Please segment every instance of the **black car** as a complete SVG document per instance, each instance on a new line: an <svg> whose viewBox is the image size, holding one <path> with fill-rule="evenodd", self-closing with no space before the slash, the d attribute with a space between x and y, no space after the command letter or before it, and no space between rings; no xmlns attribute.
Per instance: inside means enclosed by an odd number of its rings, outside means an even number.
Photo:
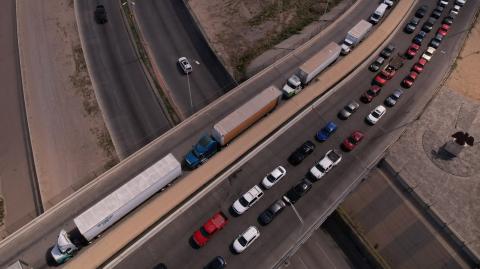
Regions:
<svg viewBox="0 0 480 269"><path fill-rule="evenodd" d="M412 41L414 43L418 45L422 45L421 44L423 40L427 34L425 31L420 31L414 38Z"/></svg>
<svg viewBox="0 0 480 269"><path fill-rule="evenodd" d="M369 70L375 72L379 70L384 63L385 62L385 58L381 57L379 57L370 65Z"/></svg>
<svg viewBox="0 0 480 269"><path fill-rule="evenodd" d="M304 178L303 180L288 191L283 197L283 198L287 203L294 204L312 188L312 184L309 180Z"/></svg>
<svg viewBox="0 0 480 269"><path fill-rule="evenodd" d="M428 6L427 5L423 5L418 9L417 10L415 14L415 17L422 18L424 17L428 9Z"/></svg>
<svg viewBox="0 0 480 269"><path fill-rule="evenodd" d="M297 165L301 163L305 158L313 152L315 148L315 144L308 140L305 142L291 154L288 160L292 165Z"/></svg>
<svg viewBox="0 0 480 269"><path fill-rule="evenodd" d="M422 31L427 32L427 33L431 31L436 21L436 19L432 17L429 17L427 21L423 24L422 29Z"/></svg>
<svg viewBox="0 0 480 269"><path fill-rule="evenodd" d="M436 34L433 38L435 40L439 42L440 43L441 43L444 37L440 34Z"/></svg>
<svg viewBox="0 0 480 269"><path fill-rule="evenodd" d="M413 17L409 22L404 28L404 32L408 33L409 34L414 32L420 21L420 19L416 17Z"/></svg>
<svg viewBox="0 0 480 269"><path fill-rule="evenodd" d="M103 24L107 22L108 22L106 11L104 6L102 5L97 5L95 11L94 10L94 15L95 21L99 24Z"/></svg>
<svg viewBox="0 0 480 269"><path fill-rule="evenodd" d="M282 200L277 200L277 201L272 204L272 205L259 215L258 220L262 225L267 225L272 222L275 217L281 213L286 206L286 203Z"/></svg>
<svg viewBox="0 0 480 269"><path fill-rule="evenodd" d="M443 24L452 25L453 23L453 18L449 16L445 17L442 21Z"/></svg>
<svg viewBox="0 0 480 269"><path fill-rule="evenodd" d="M221 256L217 256L208 264L203 268L206 269L221 269L225 268L227 263L226 263L225 259Z"/></svg>
<svg viewBox="0 0 480 269"><path fill-rule="evenodd" d="M443 13L436 9L431 13L431 17L436 18L434 19L439 19L441 16L442 14Z"/></svg>
<svg viewBox="0 0 480 269"><path fill-rule="evenodd" d="M440 42L437 40L433 38L432 38L429 44L429 46L430 46L436 49L440 46Z"/></svg>
<svg viewBox="0 0 480 269"><path fill-rule="evenodd" d="M380 56L386 59L390 57L394 51L395 50L395 46L392 44L390 44L382 50L380 54Z"/></svg>

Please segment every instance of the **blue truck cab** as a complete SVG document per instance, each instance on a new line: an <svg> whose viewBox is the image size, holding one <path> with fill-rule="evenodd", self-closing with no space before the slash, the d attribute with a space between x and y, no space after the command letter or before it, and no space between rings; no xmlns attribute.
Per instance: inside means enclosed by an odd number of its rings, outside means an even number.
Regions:
<svg viewBox="0 0 480 269"><path fill-rule="evenodd" d="M185 162L188 167L192 169L196 168L205 162L212 156L217 152L220 146L218 142L209 135L204 135L198 142L198 143L194 145L192 150L185 156Z"/></svg>

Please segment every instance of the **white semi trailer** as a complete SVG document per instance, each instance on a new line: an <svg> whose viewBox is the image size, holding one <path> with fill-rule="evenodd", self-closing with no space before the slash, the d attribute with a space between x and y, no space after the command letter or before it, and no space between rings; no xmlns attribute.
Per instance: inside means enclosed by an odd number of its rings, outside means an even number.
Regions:
<svg viewBox="0 0 480 269"><path fill-rule="evenodd" d="M373 25L371 23L364 20L360 20L347 34L346 38L341 46L342 50L342 55L344 55L348 54L351 50L353 48L360 43L371 29Z"/></svg>
<svg viewBox="0 0 480 269"><path fill-rule="evenodd" d="M73 257L76 251L83 247L81 242L86 243L91 241L115 223L157 192L169 184L182 174L181 165L172 154L169 154L155 163L94 205L75 218L74 219L75 229L70 233L64 230L60 232L57 242L51 251L52 258L59 264L60 264ZM81 238L73 238L79 236Z"/></svg>

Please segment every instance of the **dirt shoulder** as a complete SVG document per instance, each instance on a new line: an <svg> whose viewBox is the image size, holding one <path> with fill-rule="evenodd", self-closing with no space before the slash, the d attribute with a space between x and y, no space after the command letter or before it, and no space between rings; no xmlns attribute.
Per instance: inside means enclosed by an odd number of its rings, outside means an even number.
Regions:
<svg viewBox="0 0 480 269"><path fill-rule="evenodd" d="M241 1L227 0L189 0L188 3L199 21L204 32L210 44L227 69L238 81L246 78L247 67L254 59L280 42L297 33L341 2L343 0L271 0L267 1L245 0Z"/></svg>
<svg viewBox="0 0 480 269"><path fill-rule="evenodd" d="M87 71L78 35L73 6L73 0L45 1L31 1L19 0L17 10L20 59L27 114L30 130L32 146L43 204L46 210L115 164L117 160L108 132L103 121ZM6 201L7 203L22 202L18 201Z"/></svg>

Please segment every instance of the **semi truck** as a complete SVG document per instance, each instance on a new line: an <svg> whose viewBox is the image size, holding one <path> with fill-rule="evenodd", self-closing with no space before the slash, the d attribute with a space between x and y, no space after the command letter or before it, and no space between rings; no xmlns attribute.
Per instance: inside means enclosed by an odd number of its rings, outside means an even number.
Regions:
<svg viewBox="0 0 480 269"><path fill-rule="evenodd" d="M289 98L295 95L306 85L314 78L331 64L336 61L340 54L342 48L337 44L332 42L325 47L306 61L298 68L297 72L288 79L287 82L282 89L283 94L285 98Z"/></svg>
<svg viewBox="0 0 480 269"><path fill-rule="evenodd" d="M184 159L186 164L189 168L193 169L204 163L224 146L276 107L280 100L282 93L276 86L269 86L257 95L232 112L214 125L211 131L211 135L205 135L200 139L198 143L193 146L192 150L187 153Z"/></svg>
<svg viewBox="0 0 480 269"><path fill-rule="evenodd" d="M344 55L348 54L351 50L363 40L372 27L372 24L362 19L348 32L346 37L342 45L341 44L342 54Z"/></svg>
<svg viewBox="0 0 480 269"><path fill-rule="evenodd" d="M85 211L73 219L75 228L71 231L61 230L56 243L50 252L53 259L57 264L61 264L73 257L78 250L89 243L103 232L137 207L182 174L181 165L172 154L168 154L163 158L152 165L134 177L126 183Z"/></svg>

